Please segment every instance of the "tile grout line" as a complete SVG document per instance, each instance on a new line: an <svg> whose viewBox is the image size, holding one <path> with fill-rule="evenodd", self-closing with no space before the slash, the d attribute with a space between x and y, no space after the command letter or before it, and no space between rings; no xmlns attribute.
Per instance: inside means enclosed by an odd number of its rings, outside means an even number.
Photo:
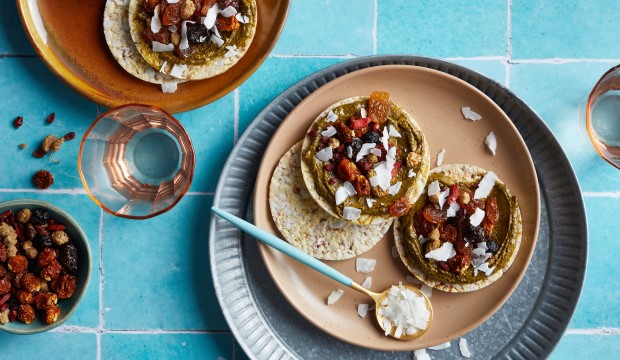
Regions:
<svg viewBox="0 0 620 360"><path fill-rule="evenodd" d="M590 58L554 58L532 59L514 59L511 54L510 59L505 55L476 56L468 57L460 57L456 56L452 57L437 57L446 60L484 61L508 61L512 64L553 64L576 63L592 62L616 64L616 63L620 63L620 59ZM282 58L286 59L290 58L309 59L352 59L361 57L354 54L336 55L301 54L272 54L268 57L277 58Z"/></svg>
<svg viewBox="0 0 620 360"><path fill-rule="evenodd" d="M586 198L620 198L620 191L615 191L617 192L582 192L582 196Z"/></svg>
<svg viewBox="0 0 620 360"><path fill-rule="evenodd" d="M234 140L233 144L236 144L238 140L239 134L239 88L237 87L234 91L234 121L233 119L234 135L233 140Z"/></svg>
<svg viewBox="0 0 620 360"><path fill-rule="evenodd" d="M101 360L101 353L102 349L101 346L102 334L105 330L105 325L104 302L103 298L104 288L104 278L105 274L104 270L103 253L104 231L103 233L104 221L104 210L100 208L99 229L99 272L100 276L99 283L99 324L96 336L97 336L97 360Z"/></svg>
<svg viewBox="0 0 620 360"><path fill-rule="evenodd" d="M510 75L512 59L512 0L507 0L507 38L506 57L505 66L504 64L505 70L505 75L504 86L509 89L510 85Z"/></svg>
<svg viewBox="0 0 620 360"><path fill-rule="evenodd" d="M48 189L44 190L32 189L16 189L0 188L0 193L26 193L49 194L53 194L76 195L85 195L88 193L83 189ZM214 196L215 192L195 192L187 192L186 195L191 196Z"/></svg>
<svg viewBox="0 0 620 360"><path fill-rule="evenodd" d="M377 42L378 22L378 0L374 0L374 8L373 29L372 33L373 41L373 54L376 55L377 53Z"/></svg>
<svg viewBox="0 0 620 360"><path fill-rule="evenodd" d="M614 327L599 327L595 328L571 329L567 329L565 334L570 335L607 335L605 336L614 335L620 335L620 328Z"/></svg>

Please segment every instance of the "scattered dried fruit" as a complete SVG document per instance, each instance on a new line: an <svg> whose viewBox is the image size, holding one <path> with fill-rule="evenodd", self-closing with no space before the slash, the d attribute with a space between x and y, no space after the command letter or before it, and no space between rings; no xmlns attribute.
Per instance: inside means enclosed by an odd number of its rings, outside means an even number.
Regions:
<svg viewBox="0 0 620 360"><path fill-rule="evenodd" d="M41 150L42 148L46 153L49 152L52 145L57 138L54 135L50 134L44 138L44 139L41 146Z"/></svg>
<svg viewBox="0 0 620 360"><path fill-rule="evenodd" d="M45 170L39 170L33 177L33 181L35 186L40 189L46 189L50 187L54 182L54 176L49 171Z"/></svg>
<svg viewBox="0 0 620 360"><path fill-rule="evenodd" d="M64 139L68 141L74 139L75 137L75 132L70 132L65 135L64 134Z"/></svg>
<svg viewBox="0 0 620 360"><path fill-rule="evenodd" d="M34 309L31 305L25 304L23 304L18 306L17 318L21 321L26 324L30 324L31 323L36 319L36 315Z"/></svg>
<svg viewBox="0 0 620 360"><path fill-rule="evenodd" d="M24 149L28 146L26 144L22 143L17 146L21 149Z"/></svg>
<svg viewBox="0 0 620 360"><path fill-rule="evenodd" d="M42 148L39 148L33 152L33 156L36 158L42 158L44 157L46 153Z"/></svg>
<svg viewBox="0 0 620 360"><path fill-rule="evenodd" d="M23 125L23 117L21 116L19 116L15 118L13 122L13 126L17 129Z"/></svg>
<svg viewBox="0 0 620 360"><path fill-rule="evenodd" d="M52 124L54 122L55 118L55 113L51 113L47 118L46 120L47 124Z"/></svg>

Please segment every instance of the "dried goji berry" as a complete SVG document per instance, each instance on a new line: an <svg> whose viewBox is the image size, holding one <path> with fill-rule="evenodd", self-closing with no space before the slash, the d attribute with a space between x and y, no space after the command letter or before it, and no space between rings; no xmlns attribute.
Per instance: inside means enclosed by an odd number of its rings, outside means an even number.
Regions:
<svg viewBox="0 0 620 360"><path fill-rule="evenodd" d="M345 158L339 163L337 170L338 175L342 180L347 181L353 181L361 174L355 163Z"/></svg>
<svg viewBox="0 0 620 360"><path fill-rule="evenodd" d="M389 206L389 210L390 216L395 217L399 217L404 215L408 212L412 205L409 201L407 197L402 198L395 201Z"/></svg>
<svg viewBox="0 0 620 360"><path fill-rule="evenodd" d="M370 123L372 119L368 117L366 118L354 119L356 118L351 117L349 121L349 127L352 129L359 129L366 126Z"/></svg>
<svg viewBox="0 0 620 360"><path fill-rule="evenodd" d="M61 224L52 224L50 219L50 225L48 225L47 229L50 231L61 231L65 230L65 226Z"/></svg>
<svg viewBox="0 0 620 360"><path fill-rule="evenodd" d="M401 162L396 162L391 172L391 176L394 177L395 177L399 170L402 164Z"/></svg>
<svg viewBox="0 0 620 360"><path fill-rule="evenodd" d="M36 158L41 158L45 156L46 152L41 148L39 148L33 152L33 156Z"/></svg>
<svg viewBox="0 0 620 360"><path fill-rule="evenodd" d="M454 184L450 186L450 193L448 197L446 202L448 205L455 201L458 197L460 194L460 187L457 185L459 184Z"/></svg>
<svg viewBox="0 0 620 360"><path fill-rule="evenodd" d="M74 139L75 137L75 132L70 132L64 135L64 139L68 141Z"/></svg>

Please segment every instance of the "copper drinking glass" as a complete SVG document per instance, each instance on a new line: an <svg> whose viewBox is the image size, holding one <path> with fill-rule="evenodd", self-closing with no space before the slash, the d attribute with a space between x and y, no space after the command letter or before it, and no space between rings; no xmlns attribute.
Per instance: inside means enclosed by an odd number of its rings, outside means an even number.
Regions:
<svg viewBox="0 0 620 360"><path fill-rule="evenodd" d="M81 143L78 158L78 167L81 179L89 196L106 211L117 216L134 219L147 219L163 213L174 207L187 191L192 181L195 163L195 154L190 138L179 122L172 116L159 108L143 105L126 105L108 111L100 115L85 133Z"/></svg>
<svg viewBox="0 0 620 360"><path fill-rule="evenodd" d="M620 170L620 65L617 65L605 73L597 83L591 92L587 101L585 110L586 128L589 136L596 150L602 158Z"/></svg>

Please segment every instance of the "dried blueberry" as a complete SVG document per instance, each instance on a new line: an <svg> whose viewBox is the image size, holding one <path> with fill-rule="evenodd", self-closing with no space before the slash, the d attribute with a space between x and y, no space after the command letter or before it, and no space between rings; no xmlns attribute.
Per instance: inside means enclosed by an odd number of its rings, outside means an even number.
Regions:
<svg viewBox="0 0 620 360"><path fill-rule="evenodd" d="M239 8L239 4L238 0L219 0L218 3L219 3L219 7L220 9L224 9L229 6L230 6L234 7L238 12Z"/></svg>
<svg viewBox="0 0 620 360"><path fill-rule="evenodd" d="M59 261L65 271L69 273L74 273L77 271L78 261L78 254L77 249L73 243L67 243L61 247L59 254Z"/></svg>
<svg viewBox="0 0 620 360"><path fill-rule="evenodd" d="M36 237L34 243L38 250L42 250L44 248L53 246L52 237L48 235L42 235L44 236L40 236Z"/></svg>
<svg viewBox="0 0 620 360"><path fill-rule="evenodd" d="M379 133L372 131L368 131L367 133L362 136L362 141L365 143L379 143L380 141L381 136Z"/></svg>
<svg viewBox="0 0 620 360"><path fill-rule="evenodd" d="M486 252L489 253L496 253L499 249L499 245L495 242L492 240L487 240L486 243L487 248Z"/></svg>
<svg viewBox="0 0 620 360"><path fill-rule="evenodd" d="M46 211L42 209L37 209L32 212L31 218L31 222L36 225L42 225L47 223L50 219L50 214Z"/></svg>
<svg viewBox="0 0 620 360"><path fill-rule="evenodd" d="M485 241L484 230L480 227L469 224L465 230L465 238L470 242L479 243Z"/></svg>
<svg viewBox="0 0 620 360"><path fill-rule="evenodd" d="M357 154L358 153L362 146L362 142L360 139L354 138L350 145L350 146L352 149L352 157L355 158L356 158Z"/></svg>
<svg viewBox="0 0 620 360"><path fill-rule="evenodd" d="M194 44L200 44L204 43L209 40L209 30L204 25L200 24L193 24L187 23L187 36L189 43Z"/></svg>

